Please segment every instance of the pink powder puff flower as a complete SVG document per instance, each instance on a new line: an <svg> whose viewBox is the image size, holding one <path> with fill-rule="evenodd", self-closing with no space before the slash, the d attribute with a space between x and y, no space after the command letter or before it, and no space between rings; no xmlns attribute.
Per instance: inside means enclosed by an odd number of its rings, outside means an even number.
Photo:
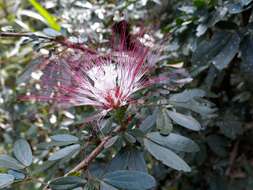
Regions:
<svg viewBox="0 0 253 190"><path fill-rule="evenodd" d="M40 83L40 88L37 93L32 93L21 98L22 100L33 99L40 101L53 101L60 105L74 106L85 105L89 105L93 106L99 110L101 117L110 111L126 105L133 101L132 96L135 92L167 78L153 78L147 77L160 57L159 50L158 51L146 46L138 39L141 35L132 36L128 30L128 25L126 21L122 21L119 23L114 25L113 29L112 48L110 52L103 55L100 53L92 51L82 51L69 48L72 50L58 55L54 55L49 58L44 58L43 63L40 68L43 73Z"/></svg>

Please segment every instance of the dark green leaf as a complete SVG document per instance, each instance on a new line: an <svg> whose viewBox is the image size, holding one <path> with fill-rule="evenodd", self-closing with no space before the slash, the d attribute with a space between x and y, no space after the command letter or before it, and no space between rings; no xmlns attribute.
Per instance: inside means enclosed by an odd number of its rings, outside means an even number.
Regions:
<svg viewBox="0 0 253 190"><path fill-rule="evenodd" d="M105 148L109 148L109 147L113 146L114 142L115 144L119 137L118 135L117 135L113 137L106 142L104 146Z"/></svg>
<svg viewBox="0 0 253 190"><path fill-rule="evenodd" d="M91 175L99 179L101 179L103 176L107 171L107 164L105 163L99 162L95 162L91 164L88 168L89 171Z"/></svg>
<svg viewBox="0 0 253 190"><path fill-rule="evenodd" d="M33 158L32 153L32 151L29 144L26 140L21 139L17 141L16 141L14 145L14 151L13 149L15 157L24 165L26 166L30 166L32 163Z"/></svg>
<svg viewBox="0 0 253 190"><path fill-rule="evenodd" d="M247 36L243 41L241 47L241 53L242 63L240 65L240 69L243 76L246 80L248 83L253 84L251 79L253 74L253 56L252 52L253 46L253 37L251 36Z"/></svg>
<svg viewBox="0 0 253 190"><path fill-rule="evenodd" d="M130 134L126 132L125 131L124 136L125 140L132 144L136 142L136 138Z"/></svg>
<svg viewBox="0 0 253 190"><path fill-rule="evenodd" d="M146 133L151 130L155 123L156 119L156 118L155 114L151 114L153 115L150 115L144 119L142 123L140 125L140 130L141 130L145 133Z"/></svg>
<svg viewBox="0 0 253 190"><path fill-rule="evenodd" d="M176 154L170 150L159 145L147 139L144 139L144 144L147 149L156 159L161 161L161 162L169 167L173 168L177 170L181 170L186 172L190 172L191 170L191 168L186 164L184 160L183 160Z"/></svg>
<svg viewBox="0 0 253 190"><path fill-rule="evenodd" d="M50 187L54 190L71 190L77 187L83 186L86 182L87 181L83 179L83 178L75 176L69 176L65 177L62 177L54 180L50 183Z"/></svg>
<svg viewBox="0 0 253 190"><path fill-rule="evenodd" d="M234 57L238 51L241 39L237 33L227 32L216 32L210 41L205 41L201 42L194 53L192 58L192 62L199 65L207 64L208 62L212 62L217 69L221 70L227 67L230 62Z"/></svg>
<svg viewBox="0 0 253 190"><path fill-rule="evenodd" d="M145 135L143 131L139 128L135 128L130 131L128 132L131 134L136 138L142 137L141 138Z"/></svg>
<svg viewBox="0 0 253 190"><path fill-rule="evenodd" d="M217 68L217 69L222 70L228 66L228 65L232 60L238 51L241 40L240 36L236 33L235 34L231 35L227 42L220 51L212 60L213 65Z"/></svg>
<svg viewBox="0 0 253 190"><path fill-rule="evenodd" d="M8 186L13 183L15 178L14 177L13 175L7 174L0 174L0 189L1 189Z"/></svg>
<svg viewBox="0 0 253 190"><path fill-rule="evenodd" d="M107 119L102 123L101 124L101 129L100 129L103 134L107 134L111 132L114 128L115 126L111 118L108 119Z"/></svg>
<svg viewBox="0 0 253 190"><path fill-rule="evenodd" d="M128 169L131 170L137 170L145 172L147 171L146 165L143 154L141 151L133 148L129 149L122 149L113 159L107 169L107 171L111 171L124 170Z"/></svg>
<svg viewBox="0 0 253 190"><path fill-rule="evenodd" d="M237 117L232 114L227 114L222 118L224 119L216 124L220 127L220 128L223 134L227 137L232 139L236 139L237 136L243 133L242 123L239 121L238 121Z"/></svg>
<svg viewBox="0 0 253 190"><path fill-rule="evenodd" d="M48 160L52 161L54 160L58 160L67 156L73 154L78 151L80 150L80 146L79 144L75 144L75 145L68 146L57 151L52 155L50 156Z"/></svg>
<svg viewBox="0 0 253 190"><path fill-rule="evenodd" d="M40 165L36 165L38 166L34 169L33 168L32 174L37 174L43 172L44 172L50 168L51 168L59 161L45 161L47 162L42 162L44 163Z"/></svg>
<svg viewBox="0 0 253 190"><path fill-rule="evenodd" d="M25 168L25 166L21 165L17 160L7 155L0 155L0 168L6 168L10 169L19 170Z"/></svg>
<svg viewBox="0 0 253 190"><path fill-rule="evenodd" d="M157 132L151 132L153 133L148 133L147 136L148 138L157 143L168 148L173 149L177 151L191 152L195 152L199 151L199 147L195 142L188 138L180 135L179 134L171 133L167 136L163 136L161 135Z"/></svg>
<svg viewBox="0 0 253 190"><path fill-rule="evenodd" d="M228 181L222 176L218 176L218 175L216 176L212 176L210 180L210 190L229 190L231 189L227 189L227 187Z"/></svg>
<svg viewBox="0 0 253 190"><path fill-rule="evenodd" d="M154 178L146 173L138 171L131 171L125 170L121 170L119 171L111 172L106 174L103 179L103 181L111 185L121 189L130 190L141 190L150 189L154 187L155 187L156 183Z"/></svg>
<svg viewBox="0 0 253 190"><path fill-rule="evenodd" d="M207 137L207 142L210 148L213 152L219 156L224 157L227 155L227 151L226 148L228 145L227 146L227 141L223 138L221 136L215 135L211 135Z"/></svg>
<svg viewBox="0 0 253 190"><path fill-rule="evenodd" d="M127 169L128 162L129 158L129 153L130 155L129 151L125 150L122 150L117 153L115 157L114 157L109 165L107 170L110 172L119 170L123 170Z"/></svg>
<svg viewBox="0 0 253 190"><path fill-rule="evenodd" d="M171 119L175 122L181 126L185 127L186 128L196 131L199 131L201 129L201 125L200 124L197 120L190 116L184 115L180 113L169 111L167 112Z"/></svg>
<svg viewBox="0 0 253 190"><path fill-rule="evenodd" d="M206 1L204 0L193 0L194 5L199 8L204 8L202 7L206 6Z"/></svg>
<svg viewBox="0 0 253 190"><path fill-rule="evenodd" d="M60 135L55 135L50 137L53 141L62 142L73 142L73 143L78 141L79 140L78 137L72 135L66 134L58 134Z"/></svg>

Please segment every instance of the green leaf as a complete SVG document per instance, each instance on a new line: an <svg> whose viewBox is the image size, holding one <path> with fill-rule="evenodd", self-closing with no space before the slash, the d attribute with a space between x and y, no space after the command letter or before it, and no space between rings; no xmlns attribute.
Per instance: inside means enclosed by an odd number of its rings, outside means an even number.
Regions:
<svg viewBox="0 0 253 190"><path fill-rule="evenodd" d="M0 189L8 186L13 183L15 178L14 177L13 175L7 174L0 174Z"/></svg>
<svg viewBox="0 0 253 190"><path fill-rule="evenodd" d="M132 130L128 132L136 138L136 139L141 138L146 135L144 133L140 128L133 128L135 129L130 129Z"/></svg>
<svg viewBox="0 0 253 190"><path fill-rule="evenodd" d="M212 60L213 65L219 70L222 70L228 66L228 65L232 60L238 51L241 40L240 36L236 33L232 34L230 34L230 37L227 42L220 51Z"/></svg>
<svg viewBox="0 0 253 190"><path fill-rule="evenodd" d="M253 0L240 0L240 3L244 6L245 6L249 5L252 1Z"/></svg>
<svg viewBox="0 0 253 190"><path fill-rule="evenodd" d="M57 146L61 147L62 146L66 146L74 143L76 142L70 141L65 141L67 142L63 141L53 141L49 142L39 143L37 146L38 149L48 149L52 147Z"/></svg>
<svg viewBox="0 0 253 190"><path fill-rule="evenodd" d="M236 33L228 32L222 31L224 32L216 32L210 41L205 41L201 42L194 53L192 57L192 61L194 64L203 65L212 62L217 69L222 70L227 67L238 51L241 40L240 36Z"/></svg>
<svg viewBox="0 0 253 190"><path fill-rule="evenodd" d="M135 149L132 149L129 151L128 164L127 166L129 170L136 170L144 172L147 172L147 168L143 153L139 150Z"/></svg>
<svg viewBox="0 0 253 190"><path fill-rule="evenodd" d="M7 155L0 155L0 168L5 168L17 170L23 169L26 167L22 165L15 159L14 158Z"/></svg>
<svg viewBox="0 0 253 190"><path fill-rule="evenodd" d="M199 102L195 100L192 100L188 102L169 102L176 107L179 107L191 110L191 111L201 114L202 116L206 116L213 113L218 110L217 109L212 107L214 106L209 102L207 101L203 102Z"/></svg>
<svg viewBox="0 0 253 190"><path fill-rule="evenodd" d="M230 190L232 189L228 188L228 184L229 184L228 180L223 176L217 175L213 175L215 176L210 176L209 183L209 188L210 186L209 190ZM245 189L243 188L238 188L241 189Z"/></svg>
<svg viewBox="0 0 253 190"><path fill-rule="evenodd" d="M171 133L167 136L163 136L161 135L157 132L153 132L147 134L148 139L150 139L155 142L161 145L174 150L178 151L191 152L195 152L199 151L199 147L195 142L188 138L180 135L179 134Z"/></svg>
<svg viewBox="0 0 253 190"><path fill-rule="evenodd" d="M207 138L207 143L212 151L216 154L221 157L226 157L228 153L227 151L227 147L228 145L226 140L220 136L216 135L209 135Z"/></svg>
<svg viewBox="0 0 253 190"><path fill-rule="evenodd" d="M206 0L193 0L193 4L197 7L200 8L204 8L202 7L206 6L207 2L206 4Z"/></svg>
<svg viewBox="0 0 253 190"><path fill-rule="evenodd" d="M50 27L57 31L60 31L61 29L60 25L56 22L56 18L49 13L40 3L35 0L29 0L29 1L33 6L39 13L44 19L45 17L45 19Z"/></svg>
<svg viewBox="0 0 253 190"><path fill-rule="evenodd" d="M16 141L14 145L14 151L13 149L15 157L24 165L26 166L30 166L32 163L33 158L32 153L32 151L29 144L26 140L21 139L17 141Z"/></svg>
<svg viewBox="0 0 253 190"><path fill-rule="evenodd" d="M19 15L22 16L26 16L31 18L34 19L38 20L46 24L47 24L47 22L39 13L32 10L24 9L26 10L21 9Z"/></svg>
<svg viewBox="0 0 253 190"><path fill-rule="evenodd" d="M107 165L108 166L107 164L100 162L96 162L92 163L89 167L89 171L91 175L99 179L101 179L104 175L107 171L108 173L107 167L108 169Z"/></svg>
<svg viewBox="0 0 253 190"><path fill-rule="evenodd" d="M245 80L246 78L247 83L253 84L252 80L251 80L253 73L253 56L252 52L253 46L253 36L247 36L243 41L241 47L241 55L242 63L240 65L240 70Z"/></svg>
<svg viewBox="0 0 253 190"><path fill-rule="evenodd" d="M241 3L237 2L238 3L231 3L226 6L230 14L237 14L243 12L245 9Z"/></svg>
<svg viewBox="0 0 253 190"><path fill-rule="evenodd" d="M192 89L188 90L184 90L184 91L180 93L174 94L169 98L169 101L180 102L187 102L195 98L200 98L205 96L206 94L207 93L203 90L199 89Z"/></svg>
<svg viewBox="0 0 253 190"><path fill-rule="evenodd" d="M161 161L161 162L169 167L173 168L177 170L181 170L186 172L190 172L191 170L191 169L185 161L183 160L176 154L170 150L159 145L147 139L144 139L144 144L147 149L156 159Z"/></svg>
<svg viewBox="0 0 253 190"><path fill-rule="evenodd" d="M134 144L136 142L136 138L130 134L126 132L124 134L124 139L128 142L132 144Z"/></svg>
<svg viewBox="0 0 253 190"><path fill-rule="evenodd" d="M48 169L53 167L57 162L58 164L58 161L47 161L43 162L41 165L37 165L34 169L33 168L32 175L36 175L43 172L47 171Z"/></svg>
<svg viewBox="0 0 253 190"><path fill-rule="evenodd" d="M116 154L116 155L112 160L107 169L109 172L120 170L127 170L125 169L132 170L136 170L140 171L147 172L146 163L144 159L143 152L140 151L140 150L132 148L127 148L129 149L123 149Z"/></svg>
<svg viewBox="0 0 253 190"><path fill-rule="evenodd" d="M118 190L118 189L108 184L103 182L102 180L100 183L100 190Z"/></svg>
<svg viewBox="0 0 253 190"><path fill-rule="evenodd" d="M157 129L160 131L161 134L165 134L166 135L170 133L172 131L173 127L172 123L169 117L168 116L167 111L166 109L163 109L159 110L159 111L157 115L156 122Z"/></svg>
<svg viewBox="0 0 253 190"><path fill-rule="evenodd" d="M155 114L151 114L153 115L150 115L144 119L140 125L139 129L145 133L146 133L151 130L155 123L156 119L156 115Z"/></svg>
<svg viewBox="0 0 253 190"><path fill-rule="evenodd" d="M232 139L236 139L237 136L242 134L243 132L242 124L235 115L231 114L225 114L225 116L223 116L222 120L217 123L217 124L220 128L222 133L227 137Z"/></svg>
<svg viewBox="0 0 253 190"><path fill-rule="evenodd" d="M119 151L112 160L109 165L107 169L107 171L111 172L112 171L123 170L127 169L129 157L129 151L123 149Z"/></svg>
<svg viewBox="0 0 253 190"><path fill-rule="evenodd" d="M57 151L52 155L50 156L48 160L52 161L54 160L58 160L76 152L80 150L80 146L79 144L75 144L75 145L68 146Z"/></svg>
<svg viewBox="0 0 253 190"><path fill-rule="evenodd" d="M17 85L18 84L25 83L29 80L30 80L31 76L31 74L39 68L41 62L42 63L44 59L44 57L42 56L40 57L39 57L33 60L24 68L24 72L19 76L18 77L16 80Z"/></svg>
<svg viewBox="0 0 253 190"><path fill-rule="evenodd" d="M177 9L188 14L192 14L196 11L196 7L192 6L182 5L184 6L181 6Z"/></svg>
<svg viewBox="0 0 253 190"><path fill-rule="evenodd" d="M241 127L241 123L238 121L227 121L227 124L226 122L220 125L219 125L223 134L227 137L232 139L236 139L237 136L243 133L243 128Z"/></svg>
<svg viewBox="0 0 253 190"><path fill-rule="evenodd" d="M119 171L112 172L108 173L104 176L103 181L111 185L121 189L130 190L142 190L154 188L156 184L155 179L151 176L146 173L138 171L119 170Z"/></svg>
<svg viewBox="0 0 253 190"><path fill-rule="evenodd" d="M201 129L201 125L200 124L197 120L190 116L184 115L183 114L171 111L169 111L167 112L171 119L175 122L183 127L196 131L199 131Z"/></svg>
<svg viewBox="0 0 253 190"><path fill-rule="evenodd" d="M83 178L75 176L66 176L68 177L63 177L56 179L51 182L49 186L54 190L71 190L77 187L83 186L86 182L87 181L83 179Z"/></svg>
<svg viewBox="0 0 253 190"><path fill-rule="evenodd" d="M106 148L106 149L112 146L113 146L114 142L115 144L119 137L118 135L117 135L115 136L110 139L105 143L104 148Z"/></svg>
<svg viewBox="0 0 253 190"><path fill-rule="evenodd" d="M67 134L60 134L58 135L54 135L50 137L53 141L62 142L74 142L72 143L78 142L79 139L75 136Z"/></svg>
<svg viewBox="0 0 253 190"><path fill-rule="evenodd" d="M61 33L51 28L45 28L44 30L43 28L43 33L47 35L48 36L53 37L57 37L63 35Z"/></svg>
<svg viewBox="0 0 253 190"><path fill-rule="evenodd" d="M21 180L25 179L26 176L24 176L26 175L18 171L14 170L8 170L8 174L12 175L13 177L14 175L15 180Z"/></svg>

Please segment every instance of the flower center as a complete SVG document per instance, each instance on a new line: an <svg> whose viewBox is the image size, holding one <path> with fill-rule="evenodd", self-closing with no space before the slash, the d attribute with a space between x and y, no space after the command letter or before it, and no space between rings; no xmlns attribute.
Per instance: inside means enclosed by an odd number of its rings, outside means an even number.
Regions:
<svg viewBox="0 0 253 190"><path fill-rule="evenodd" d="M113 89L117 86L117 80L119 72L119 68L118 70L115 64L106 64L108 65L97 66L90 69L87 73L90 78L94 83L94 88L95 88L104 92L109 91Z"/></svg>
<svg viewBox="0 0 253 190"><path fill-rule="evenodd" d="M95 94L100 94L101 98L105 100L106 101L103 101L106 108L112 108L114 109L119 107L123 105L124 103L124 97L122 89L125 87L123 87L118 86L121 84L122 76L122 72L125 72L122 67L121 65L118 65L110 63L108 64L103 65L95 67L94 67L87 72L88 75L93 82L93 89Z"/></svg>

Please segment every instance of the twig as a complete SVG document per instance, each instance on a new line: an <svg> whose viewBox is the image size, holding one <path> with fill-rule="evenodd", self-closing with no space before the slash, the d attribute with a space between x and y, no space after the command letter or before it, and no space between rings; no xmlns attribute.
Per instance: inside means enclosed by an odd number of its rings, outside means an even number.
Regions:
<svg viewBox="0 0 253 190"><path fill-rule="evenodd" d="M107 136L106 136L102 139L100 143L89 155L76 166L74 168L64 175L65 176L71 175L70 174L78 171L83 170L85 171L88 167L91 162L104 150L104 145L114 136L111 134ZM119 132L125 129L125 127L124 125L120 127L115 129L113 132Z"/></svg>
<svg viewBox="0 0 253 190"><path fill-rule="evenodd" d="M229 176L232 170L233 166L234 163L237 156L239 144L239 141L236 141L236 143L234 145L232 152L230 153L229 166L225 173L226 173L227 176Z"/></svg>
<svg viewBox="0 0 253 190"><path fill-rule="evenodd" d="M78 43L74 43L70 41L65 37L61 36L53 38L45 36L33 34L34 33L30 33L14 32L0 32L0 37L20 37L37 38L47 40L52 42L60 44L69 48L76 49L80 50L87 53L95 54L96 52L94 50L84 47L82 44Z"/></svg>
<svg viewBox="0 0 253 190"><path fill-rule="evenodd" d="M48 37L39 35L37 35L30 33L25 33L19 32L21 33L17 32L0 32L0 37L25 37L34 38L34 37L48 40L53 41L53 38Z"/></svg>

